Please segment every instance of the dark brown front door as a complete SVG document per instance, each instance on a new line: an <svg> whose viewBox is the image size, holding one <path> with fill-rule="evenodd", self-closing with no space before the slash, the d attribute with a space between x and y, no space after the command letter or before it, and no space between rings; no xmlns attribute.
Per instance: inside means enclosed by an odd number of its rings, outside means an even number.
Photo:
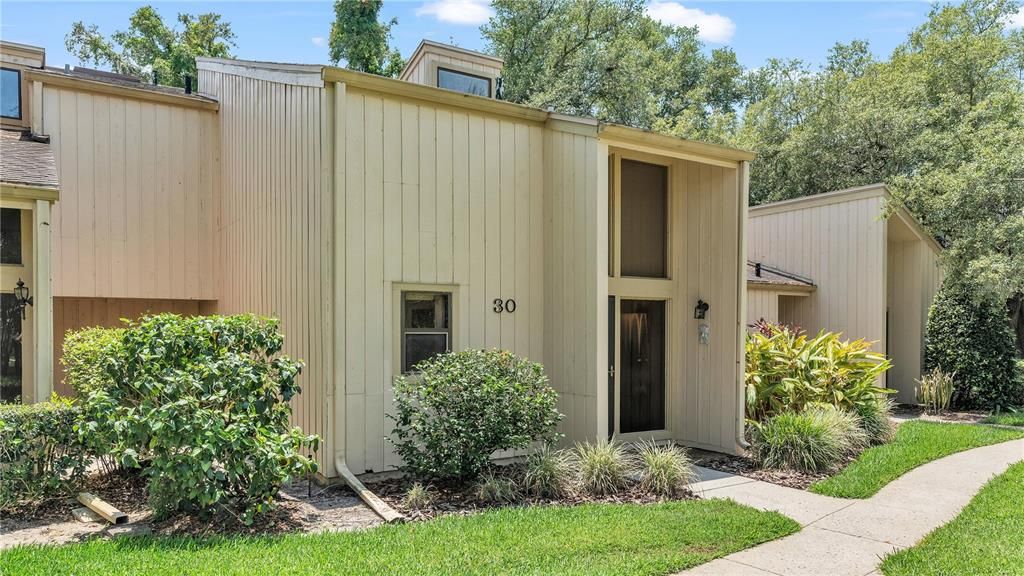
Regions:
<svg viewBox="0 0 1024 576"><path fill-rule="evenodd" d="M665 428L665 360L666 306L664 301L622 299L620 305L620 355L617 371L619 378L619 408L620 414L619 431L623 433L661 430Z"/></svg>

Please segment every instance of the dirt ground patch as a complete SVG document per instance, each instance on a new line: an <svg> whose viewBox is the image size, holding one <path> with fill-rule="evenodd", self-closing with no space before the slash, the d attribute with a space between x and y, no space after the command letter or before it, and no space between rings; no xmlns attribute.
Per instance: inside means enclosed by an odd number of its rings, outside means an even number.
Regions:
<svg viewBox="0 0 1024 576"><path fill-rule="evenodd" d="M114 537L127 534L189 535L198 536L217 534L258 534L265 535L298 532L310 533L353 530L371 527L381 523L380 518L361 502L357 496L345 486L322 487L301 481L285 486L280 493L278 506L258 518L252 526L245 526L229 514L218 514L211 518L202 519L181 515L156 522L146 500L144 481L136 474L115 473L108 475L90 477L84 487L129 515L129 523L116 526L103 522L79 522L72 517L71 511L81 505L73 498L54 500L40 507L21 509L0 515L0 549L23 544L63 544L96 537Z"/></svg>
<svg viewBox="0 0 1024 576"><path fill-rule="evenodd" d="M814 483L832 475L828 473L813 474L790 470L783 470L761 469L752 459L742 456L737 456L694 449L689 451L695 465L711 469L738 475L783 486L804 490Z"/></svg>
<svg viewBox="0 0 1024 576"><path fill-rule="evenodd" d="M895 420L902 421L917 419L928 421L956 423L978 423L991 414L986 411L953 411L949 410L936 414L927 414L920 406L900 405L894 409L892 416Z"/></svg>

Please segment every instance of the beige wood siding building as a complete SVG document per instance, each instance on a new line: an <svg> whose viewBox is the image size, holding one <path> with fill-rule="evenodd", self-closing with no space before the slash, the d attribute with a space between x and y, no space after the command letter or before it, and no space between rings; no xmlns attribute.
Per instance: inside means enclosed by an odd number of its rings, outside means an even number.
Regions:
<svg viewBox="0 0 1024 576"><path fill-rule="evenodd" d="M787 293L784 288L767 288L748 285L748 323L761 318L798 326L812 333L821 330L842 332L847 339L861 338L875 342L874 348L887 354L895 365L887 376L887 386L898 390L897 401L914 402L915 379L920 377L923 359L923 339L928 309L940 284L939 247L904 208L889 205L891 197L883 185L873 185L754 207L750 209L747 236L748 260L807 277L817 288L803 295Z"/></svg>
<svg viewBox="0 0 1024 576"><path fill-rule="evenodd" d="M294 423L326 440L318 456L325 476L395 469L400 464L389 443L394 378L423 358L446 349L503 348L542 363L559 394L566 442L616 435L625 441L653 437L733 453L741 444L745 242L748 153L558 114L493 99L501 60L425 42L404 73L413 83L327 67L199 58L198 94L132 83L131 79L47 69L28 71L37 134L48 133L63 187L54 215L53 339L58 346L65 330L163 310L185 314L250 312L280 318L287 353L306 362L292 410ZM46 370L60 371L50 356Z"/></svg>

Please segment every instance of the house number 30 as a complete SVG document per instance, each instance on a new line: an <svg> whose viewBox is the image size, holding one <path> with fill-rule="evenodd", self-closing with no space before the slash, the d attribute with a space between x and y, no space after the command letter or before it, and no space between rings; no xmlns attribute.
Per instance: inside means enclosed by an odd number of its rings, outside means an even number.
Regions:
<svg viewBox="0 0 1024 576"><path fill-rule="evenodd" d="M515 312L517 305L515 299L509 299L503 300L499 298L493 300L493 311L496 313L500 313L504 312L511 313Z"/></svg>

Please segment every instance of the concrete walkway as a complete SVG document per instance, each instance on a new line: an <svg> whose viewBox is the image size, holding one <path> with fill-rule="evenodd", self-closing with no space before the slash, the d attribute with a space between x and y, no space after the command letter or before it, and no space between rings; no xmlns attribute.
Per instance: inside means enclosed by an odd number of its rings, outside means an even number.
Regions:
<svg viewBox="0 0 1024 576"><path fill-rule="evenodd" d="M868 500L852 500L827 497L699 467L702 480L693 487L707 498L727 498L763 510L775 510L799 522L803 528L798 533L732 554L682 573L688 575L868 576L876 574L881 559L891 552L913 545L929 532L953 519L987 481L1006 470L1011 464L1024 459L1024 440L1017 440L954 454L916 468L886 486Z"/></svg>

